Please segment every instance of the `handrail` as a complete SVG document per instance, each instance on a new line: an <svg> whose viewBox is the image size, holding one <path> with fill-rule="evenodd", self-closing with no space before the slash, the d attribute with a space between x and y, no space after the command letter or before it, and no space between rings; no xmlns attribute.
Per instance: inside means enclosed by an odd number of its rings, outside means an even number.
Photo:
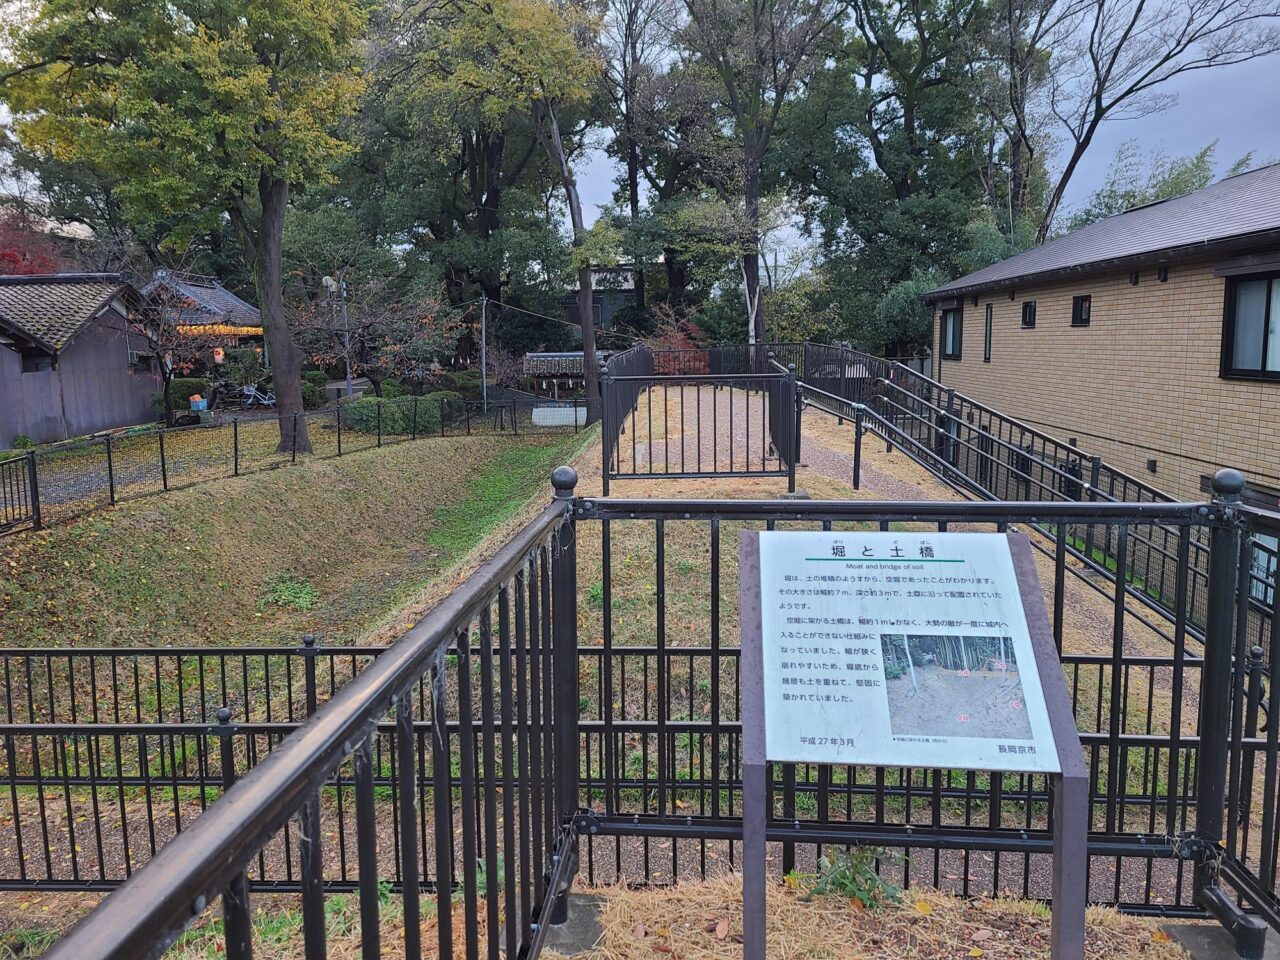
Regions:
<svg viewBox="0 0 1280 960"><path fill-rule="evenodd" d="M79 922L45 954L47 960L134 960L159 956L216 895L239 875L259 849L300 811L327 775L361 744L391 707L444 652L454 635L490 601L496 588L525 562L529 554L569 519L569 505L576 474L562 467L553 476L557 498L415 625L250 771L97 908Z"/></svg>

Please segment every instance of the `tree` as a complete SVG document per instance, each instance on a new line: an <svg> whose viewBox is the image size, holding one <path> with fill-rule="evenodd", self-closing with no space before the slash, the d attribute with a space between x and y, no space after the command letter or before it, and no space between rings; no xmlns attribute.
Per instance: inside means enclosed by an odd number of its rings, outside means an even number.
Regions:
<svg viewBox="0 0 1280 960"><path fill-rule="evenodd" d="M571 225L587 396L588 418L594 419L601 415L592 303L593 298L590 241L572 158L574 113L588 108L601 66L592 49L596 24L582 9L569 4L557 5L549 0L454 0L430 12L435 36L422 57L424 94L438 96L443 111L465 105L487 125L500 125L514 113L524 119L544 153L563 190Z"/></svg>
<svg viewBox="0 0 1280 960"><path fill-rule="evenodd" d="M54 273L64 268L64 262L50 236L42 230L33 218L16 209L11 208L0 211L0 274L17 275L28 275Z"/></svg>
<svg viewBox="0 0 1280 960"><path fill-rule="evenodd" d="M604 75L614 111L614 123L618 137L615 150L623 156L626 174L627 199L630 222L633 226L640 220L643 135L644 115L654 96L654 89L663 74L662 63L671 54L665 40L675 12L674 0L607 0L602 37L604 53ZM644 311L646 303L645 264L637 257L635 276L636 307Z"/></svg>
<svg viewBox="0 0 1280 960"><path fill-rule="evenodd" d="M353 374L368 377L377 396L382 396L382 383L391 378L423 382L434 363L450 356L463 323L460 313L438 297L411 295L398 299L392 296L387 283L372 282L354 291L341 306L334 298L295 303L292 322L310 358L318 364L332 364L350 359Z"/></svg>
<svg viewBox="0 0 1280 960"><path fill-rule="evenodd" d="M363 16L355 0L233 0L212 6L192 0L46 0L14 39L15 62L0 73L23 145L47 156L71 158L113 179L115 196L129 221L144 232L160 223L173 225L164 242L176 248L228 221L234 226L253 276L274 371L282 450L293 446L292 413L301 412L301 353L289 330L284 312L282 252L285 216L292 187L323 179L344 149L332 126L352 110L362 84L353 59ZM297 433L297 450L310 450L304 419Z"/></svg>
<svg viewBox="0 0 1280 960"><path fill-rule="evenodd" d="M1169 108L1176 98L1166 90L1170 80L1183 74L1242 62L1280 50L1280 31L1273 22L1280 16L1280 0L1163 0L1089 0L1074 7L1074 15L1065 17L1048 41L1054 56L1046 77L1050 109L1069 139L1066 161L1053 186L1039 224L1038 241L1046 240L1070 180L1101 125L1107 120L1138 117Z"/></svg>
<svg viewBox="0 0 1280 960"><path fill-rule="evenodd" d="M1063 225L1066 231L1076 230L1096 221L1136 207L1179 196L1207 187L1213 180L1216 142L1207 145L1196 153L1181 157L1169 157L1159 150L1145 154L1136 141L1126 141L1117 148L1103 185L1093 193L1083 207L1071 214ZM1246 155L1235 162L1228 170L1228 175L1247 169L1252 155Z"/></svg>
<svg viewBox="0 0 1280 960"><path fill-rule="evenodd" d="M757 343L766 339L760 284L759 222L764 164L786 100L822 64L814 55L822 39L850 8L851 0L683 0L689 21L680 37L719 78L724 106L731 118L738 143L741 184L748 234L744 239L740 260L750 336Z"/></svg>
<svg viewBox="0 0 1280 960"><path fill-rule="evenodd" d="M179 290L166 284L155 284L148 292L146 301L130 329L132 335L141 338L156 361L162 382L161 399L166 427L174 425L175 411L172 384L176 378L186 376L211 362L214 348L222 344L222 338L202 332L196 327L182 322L192 304Z"/></svg>
<svg viewBox="0 0 1280 960"><path fill-rule="evenodd" d="M984 135L964 57L966 33L982 8L975 0L923 0L917 4L890 0L857 0L848 29L824 44L825 66L811 77L802 96L794 98L784 114L788 135L780 141L773 163L802 213L807 231L821 238L819 268L825 305L839 322L838 334L871 347L906 354L927 343L927 335L909 312L879 309L894 289L924 271L956 276L969 241L966 228L979 212L985 195L972 158Z"/></svg>

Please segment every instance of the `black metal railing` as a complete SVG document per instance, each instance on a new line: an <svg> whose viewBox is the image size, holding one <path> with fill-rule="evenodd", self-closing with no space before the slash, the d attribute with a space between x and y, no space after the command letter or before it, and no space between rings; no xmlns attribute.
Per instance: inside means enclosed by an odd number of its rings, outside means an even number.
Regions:
<svg viewBox="0 0 1280 960"><path fill-rule="evenodd" d="M1079 501L1122 503L1171 503L1174 498L1082 451L981 404L902 365L845 348L806 344L801 392L804 403L851 422L862 409L866 426L960 492L989 500ZM1132 599L1168 618L1177 574L1178 531L1156 524L1134 531L1125 543L1128 590ZM1113 579L1117 568L1119 544L1112 531L1086 523L1069 530L1069 553L1094 573ZM1208 548L1206 539L1194 537L1190 545L1190 630L1198 637L1207 612ZM1274 547L1257 542L1254 592L1264 599L1274 587ZM1263 614L1256 604L1251 619L1256 621ZM1269 568L1271 582L1262 582Z"/></svg>
<svg viewBox="0 0 1280 960"><path fill-rule="evenodd" d="M290 465L298 462L301 432L305 430L312 452L301 457L331 458L408 441L438 437L487 436L521 436L582 431L586 425L586 401L519 400L481 401L439 396L405 397L381 400L368 399L282 418L237 416L194 426L138 430L30 451L25 457L0 462L0 535L42 522L57 522L130 499Z"/></svg>
<svg viewBox="0 0 1280 960"><path fill-rule="evenodd" d="M788 478L788 490L794 490L798 433L796 377L776 366L764 349L651 350L639 346L612 358L602 369L603 422L602 473L606 494L613 479L637 479L775 476Z"/></svg>
<svg viewBox="0 0 1280 960"><path fill-rule="evenodd" d="M15 754L30 739L29 767L51 752L62 757L58 771L66 781L77 771L66 751L76 742L102 773L114 766L111 789L119 789L126 761L115 762L120 745L135 740L148 803L165 782L141 757L167 753L171 803L179 806L185 794L171 785L178 768L200 772L199 815L46 955L52 958L154 958L220 895L227 957L251 956L251 891L255 886L301 892L303 945L308 959L326 955L325 879L345 875L358 891L362 957L381 957L380 903L390 877L399 893L404 956L422 956L422 894L433 896L438 957L478 956L482 939L489 955L536 957L576 868L576 578L571 469L556 472L557 499L411 630L323 704L308 703L309 719L292 732L233 722L228 710L215 723L156 730L107 725L94 733L17 725L4 728L11 801L19 812L27 768ZM334 830L353 834L352 845L329 849ZM209 790L221 795L203 809ZM100 783L84 785L96 797Z"/></svg>
<svg viewBox="0 0 1280 960"><path fill-rule="evenodd" d="M0 459L0 534L27 528L41 529L42 523L39 484L34 450L25 455Z"/></svg>
<svg viewBox="0 0 1280 960"><path fill-rule="evenodd" d="M362 929L377 956L377 885L400 891L406 919L424 890L437 898L440 957L478 956L481 942L536 957L554 902L581 863L589 882L669 882L718 874L740 865L742 790L737 534L743 530L1026 531L1049 553L1039 572L1090 772L1089 896L1142 913L1226 916L1240 904L1280 926L1275 895L1280 739L1270 718L1276 599L1253 621L1251 534L1275 535L1280 520L1240 504L1241 476L1225 470L1208 503L722 501L572 498L572 472L561 468L555 502L401 640L385 650L332 651L311 643L275 654L249 651L250 676L260 681L269 661L281 688L208 719L208 706L246 682L234 651L179 652L156 668L148 653L5 651L11 722L0 724L8 808L21 867L0 888L96 889L125 883L51 954L54 958L153 957L222 891L229 956L241 957L252 890L300 892L308 950L322 941L325 892L359 891ZM768 833L775 871L812 870L824 851L872 844L887 878L972 895L1050 898L1053 804L1043 775L775 763ZM1128 541L1152 525L1176 531L1176 567L1167 636L1154 634L1129 608ZM1111 533L1119 566L1104 598L1070 577L1072 530L1088 525ZM1210 575L1202 645L1192 635L1191 543L1208 542ZM98 704L46 706L47 688L69 684ZM171 688L182 675L187 693L138 708L156 682ZM21 686L29 672L40 695L28 706Z"/></svg>

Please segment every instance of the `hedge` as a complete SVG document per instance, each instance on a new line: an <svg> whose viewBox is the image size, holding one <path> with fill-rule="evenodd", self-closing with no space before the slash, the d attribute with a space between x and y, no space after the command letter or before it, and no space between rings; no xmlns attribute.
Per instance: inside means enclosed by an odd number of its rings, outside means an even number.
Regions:
<svg viewBox="0 0 1280 960"><path fill-rule="evenodd" d="M423 435L440 432L442 411L446 428L461 421L464 415L463 401L459 394L451 391L440 391L417 398L407 397L384 399L368 396L340 406L343 427L359 432L376 434L378 430L378 411L381 406L382 416L381 432L384 436L399 435ZM416 429L415 424L415 400L416 404Z"/></svg>

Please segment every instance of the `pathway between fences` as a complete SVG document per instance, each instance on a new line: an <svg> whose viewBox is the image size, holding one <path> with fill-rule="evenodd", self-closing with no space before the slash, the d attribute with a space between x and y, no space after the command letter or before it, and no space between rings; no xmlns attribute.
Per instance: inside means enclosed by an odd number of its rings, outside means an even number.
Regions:
<svg viewBox="0 0 1280 960"><path fill-rule="evenodd" d="M587 422L585 401L506 400L488 403L451 398L404 397L373 402L363 401L287 417L268 412L244 414L196 426L150 429L98 436L77 442L0 457L0 536L59 522L123 501L216 480L290 466L300 459L335 458L363 450L431 437L520 436L581 431ZM303 424L313 452L295 452Z"/></svg>

